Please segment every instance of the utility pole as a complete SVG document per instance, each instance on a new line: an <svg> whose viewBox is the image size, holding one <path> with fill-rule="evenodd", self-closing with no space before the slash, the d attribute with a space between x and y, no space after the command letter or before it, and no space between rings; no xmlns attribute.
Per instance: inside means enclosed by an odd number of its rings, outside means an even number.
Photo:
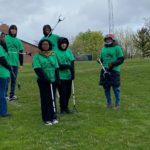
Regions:
<svg viewBox="0 0 150 150"><path fill-rule="evenodd" d="M109 28L109 33L115 34L114 33L114 20L113 9L113 5L112 0L108 0L108 14Z"/></svg>

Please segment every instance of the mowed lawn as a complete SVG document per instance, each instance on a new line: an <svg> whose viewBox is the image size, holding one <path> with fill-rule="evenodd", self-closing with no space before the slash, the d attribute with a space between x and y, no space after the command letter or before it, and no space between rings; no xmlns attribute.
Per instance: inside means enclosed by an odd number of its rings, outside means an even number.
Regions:
<svg viewBox="0 0 150 150"><path fill-rule="evenodd" d="M14 102L8 102L8 110L12 116L8 118L0 118L0 150L150 150L150 59L133 59L131 60L126 60L122 66L121 79L121 106L120 110L109 109L105 107L105 99L103 91L103 88L98 85L100 65L94 61L90 62L76 62L75 96L76 100L76 107L78 111L72 114L68 114L62 115L58 114L59 118L59 124L52 126L46 126L42 123L41 118L39 92L31 65L24 65L24 71L18 75L18 80L21 84L21 91L17 89L16 93L19 99ZM71 98L70 101L70 109L73 109L73 103ZM57 107L59 112L58 98L57 100Z"/></svg>

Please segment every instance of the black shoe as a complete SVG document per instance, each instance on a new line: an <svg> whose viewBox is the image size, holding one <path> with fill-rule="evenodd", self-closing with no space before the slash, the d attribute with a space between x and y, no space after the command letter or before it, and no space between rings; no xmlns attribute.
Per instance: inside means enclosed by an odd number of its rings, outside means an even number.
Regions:
<svg viewBox="0 0 150 150"><path fill-rule="evenodd" d="M12 116L8 113L7 113L3 115L0 115L2 117L8 117Z"/></svg>
<svg viewBox="0 0 150 150"><path fill-rule="evenodd" d="M15 94L14 96L10 96L10 97L9 101L13 101L17 99L17 96Z"/></svg>

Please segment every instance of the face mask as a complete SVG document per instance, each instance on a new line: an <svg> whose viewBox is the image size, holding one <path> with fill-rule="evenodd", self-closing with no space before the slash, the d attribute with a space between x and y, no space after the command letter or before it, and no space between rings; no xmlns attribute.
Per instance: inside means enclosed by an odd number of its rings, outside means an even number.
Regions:
<svg viewBox="0 0 150 150"><path fill-rule="evenodd" d="M109 42L105 42L105 45L110 45L114 42L110 41Z"/></svg>

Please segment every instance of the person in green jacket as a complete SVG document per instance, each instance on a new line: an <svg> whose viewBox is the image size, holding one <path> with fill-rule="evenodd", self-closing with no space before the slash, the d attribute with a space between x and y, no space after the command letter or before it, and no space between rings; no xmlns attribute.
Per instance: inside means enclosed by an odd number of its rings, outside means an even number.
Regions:
<svg viewBox="0 0 150 150"><path fill-rule="evenodd" d="M115 97L115 107L113 108L118 109L120 106L120 75L121 65L124 61L123 51L121 47L116 43L116 39L115 39L113 34L109 34L104 37L105 46L100 50L99 59L98 57L98 62L102 64L103 66L103 67L100 74L100 85L102 85L104 89L104 91L106 98L106 103L108 108L112 108L111 91L110 93L112 87Z"/></svg>
<svg viewBox="0 0 150 150"><path fill-rule="evenodd" d="M43 31L44 37L41 39L48 39L52 44L52 50L54 51L58 48L57 45L58 40L59 36L55 34L52 33L52 29L50 25L47 24L43 26Z"/></svg>
<svg viewBox="0 0 150 150"><path fill-rule="evenodd" d="M23 46L21 40L17 38L17 27L16 25L12 25L9 27L9 31L8 35L5 36L5 41L8 51L8 61L10 65L13 69L13 73L11 73L11 79L10 77L11 82L10 91L10 96L6 98L11 101L17 99L17 96L15 94L16 80L18 72L18 64L20 61L20 68L22 71L23 61L23 55L19 53L22 53L23 51ZM7 89L8 91L8 86Z"/></svg>
<svg viewBox="0 0 150 150"><path fill-rule="evenodd" d="M10 73L12 70L11 66L8 64L7 57L7 51L3 48L7 48L4 45L4 40L2 36L0 34L0 117L6 117L10 115L7 111L7 104L5 94L6 96L6 88L8 80L9 77L10 79Z"/></svg>
<svg viewBox="0 0 150 150"><path fill-rule="evenodd" d="M40 50L40 52L34 55L33 60L33 67L37 77L37 81L39 88L41 101L41 105L42 119L46 126L47 125L52 125L58 123L57 117L56 114L56 104L55 99L56 83L55 83L58 77L57 70L59 66L55 55L52 51L52 46L51 42L47 39L43 39L39 42L38 46Z"/></svg>
<svg viewBox="0 0 150 150"><path fill-rule="evenodd" d="M59 66L59 77L60 81L58 85L57 86L60 98L59 97L60 107L60 113L62 114L66 113L70 113L69 106L68 108L69 100L71 95L72 83L72 79L73 81L75 77L74 68L74 60L75 60L74 56L72 52L68 47L69 46L69 42L67 38L61 37L58 40L58 48L55 52L58 60Z"/></svg>

